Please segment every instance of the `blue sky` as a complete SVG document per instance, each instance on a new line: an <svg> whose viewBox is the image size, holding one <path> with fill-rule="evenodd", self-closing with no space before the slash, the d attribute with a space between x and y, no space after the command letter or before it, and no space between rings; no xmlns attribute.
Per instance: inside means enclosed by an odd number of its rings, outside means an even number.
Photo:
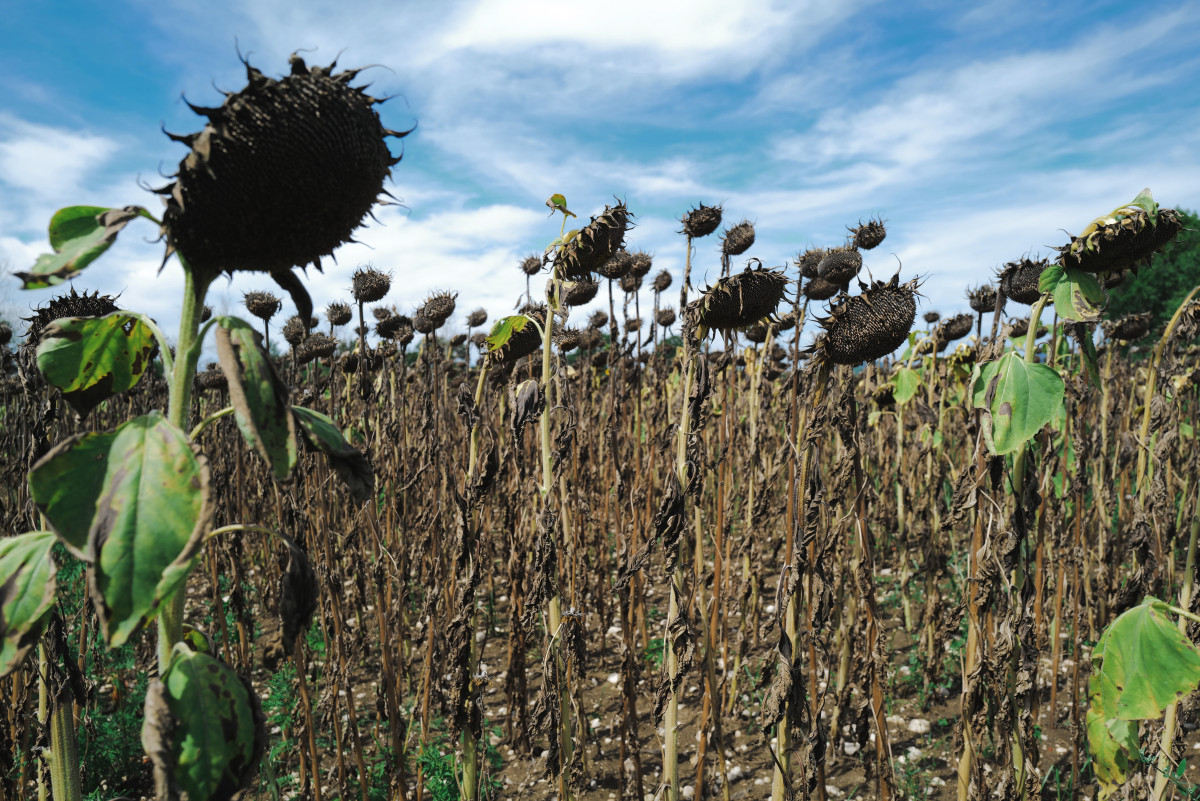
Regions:
<svg viewBox="0 0 1200 801"><path fill-rule="evenodd" d="M984 282L1002 262L1062 244L1093 217L1133 198L1146 185L1163 205L1200 208L1200 5L1139 3L767 2L609 0L606 4L482 0L434 3L261 0L252 3L115 0L107 3L31 1L8 4L0 30L0 267L25 270L47 246L45 224L60 206L144 204L157 214L161 202L138 184L162 185L186 151L159 131L191 132L203 123L180 99L211 106L246 83L235 45L265 74L284 74L289 53L300 49L310 62L377 66L362 74L376 95L395 95L380 111L387 127L418 129L406 139L390 190L404 205L387 208L308 283L316 305L346 298L353 267L369 261L396 274L387 302L407 313L433 289L457 289L460 314L482 305L495 318L511 311L526 283L516 264L559 233L543 202L557 191L585 218L619 195L638 217L627 246L653 252L656 266L680 275L685 254L677 219L696 203L723 204L729 225L747 218L757 224L757 243L745 255L779 266L809 245L840 245L847 225L874 215L888 220L888 238L864 260L875 276L925 275L923 310L960 311L966 286ZM77 287L121 294L121 306L150 313L173 332L182 278L175 262L156 275L162 249L150 224L134 224L110 252L75 281ZM263 275L244 275L215 284L209 300L221 312L242 313L241 292L275 286ZM0 284L0 310L10 318L51 297L54 291L24 292L10 277ZM716 235L698 242L693 277L714 279L719 273Z"/></svg>

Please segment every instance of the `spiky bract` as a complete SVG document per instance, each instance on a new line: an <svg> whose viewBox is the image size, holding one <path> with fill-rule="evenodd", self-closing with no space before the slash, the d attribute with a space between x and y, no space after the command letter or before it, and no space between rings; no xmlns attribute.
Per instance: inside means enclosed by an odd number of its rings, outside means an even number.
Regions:
<svg viewBox="0 0 1200 801"><path fill-rule="evenodd" d="M162 223L169 254L178 249L193 268L211 276L223 271L285 272L296 266L319 265L321 259L349 240L375 204L395 162L385 138L407 134L385 129L372 105L380 102L350 84L358 71L333 72L333 66L309 68L300 57L290 57L291 74L276 81L246 64L248 85L239 92L228 94L219 108L191 108L209 120L200 133L170 137L192 148L181 162L173 183L159 190L167 203Z"/></svg>
<svg viewBox="0 0 1200 801"><path fill-rule="evenodd" d="M853 366L881 358L891 353L905 341L915 320L918 278L900 285L898 272L887 282L877 281L858 295L846 297L831 308L829 316L817 320L826 331L815 351L833 363Z"/></svg>

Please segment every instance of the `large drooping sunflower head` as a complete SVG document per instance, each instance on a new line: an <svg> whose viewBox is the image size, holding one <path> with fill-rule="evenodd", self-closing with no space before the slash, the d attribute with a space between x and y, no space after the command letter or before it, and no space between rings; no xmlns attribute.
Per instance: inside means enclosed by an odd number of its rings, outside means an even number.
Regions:
<svg viewBox="0 0 1200 801"><path fill-rule="evenodd" d="M1061 264L1088 272L1105 275L1131 268L1136 272L1137 268L1149 262L1152 256L1167 246L1184 229L1183 220L1176 210L1160 208L1147 187L1130 203L1093 220L1077 237L1073 237L1068 245L1059 248Z"/></svg>
<svg viewBox="0 0 1200 801"><path fill-rule="evenodd" d="M335 65L309 68L299 56L290 57L291 73L277 81L247 64L248 85L215 108L190 107L209 121L199 133L170 137L191 147L170 184L159 191L167 206L162 220L168 255L178 250L197 273L213 277L222 272L253 271L284 273L298 266L315 265L351 238L383 192L391 167L400 160L390 152L385 139L408 134L385 128L373 106L381 101L350 85L358 70L333 71Z"/></svg>
<svg viewBox="0 0 1200 801"><path fill-rule="evenodd" d="M876 281L859 295L847 296L831 307L829 317L817 319L825 331L812 350L832 363L853 366L879 359L891 353L905 341L915 321L918 278L900 285L898 272L888 282Z"/></svg>
<svg viewBox="0 0 1200 801"><path fill-rule="evenodd" d="M698 337L702 338L710 333L744 329L766 318L773 318L789 282L782 269L771 270L761 267L747 268L742 272L723 278L709 288L696 300L688 304L683 313L689 329L695 331Z"/></svg>

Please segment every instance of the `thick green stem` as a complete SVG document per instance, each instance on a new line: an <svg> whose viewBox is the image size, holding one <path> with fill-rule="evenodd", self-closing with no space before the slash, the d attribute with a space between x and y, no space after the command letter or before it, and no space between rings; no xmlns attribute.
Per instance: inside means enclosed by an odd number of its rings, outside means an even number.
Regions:
<svg viewBox="0 0 1200 801"><path fill-rule="evenodd" d="M205 296L211 279L205 276L197 276L180 254L180 260L184 268L185 285L176 354L170 379L167 418L170 423L181 430L186 430L189 420L193 382L202 343L198 335ZM160 675L169 662L174 644L183 639L183 614L186 597L186 582L162 608L159 619L158 655Z"/></svg>

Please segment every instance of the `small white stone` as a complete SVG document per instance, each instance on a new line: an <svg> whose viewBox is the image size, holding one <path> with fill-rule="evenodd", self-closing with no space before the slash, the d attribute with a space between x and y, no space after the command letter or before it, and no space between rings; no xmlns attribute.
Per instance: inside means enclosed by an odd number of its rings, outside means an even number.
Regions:
<svg viewBox="0 0 1200 801"><path fill-rule="evenodd" d="M607 636L617 636L621 634L621 630L619 626L611 626L607 631Z"/></svg>
<svg viewBox="0 0 1200 801"><path fill-rule="evenodd" d="M767 614L774 614L776 610L776 606L773 604L769 604L764 607L764 612Z"/></svg>
<svg viewBox="0 0 1200 801"><path fill-rule="evenodd" d="M545 759L549 759L550 757L550 751L548 750L543 750L542 755L541 753L541 758Z"/></svg>
<svg viewBox="0 0 1200 801"><path fill-rule="evenodd" d="M928 734L931 730L931 726L930 721L918 718L914 718L908 722L907 728L910 732L923 735L924 734Z"/></svg>
<svg viewBox="0 0 1200 801"><path fill-rule="evenodd" d="M945 780L937 776L932 776L929 780L930 785L940 787L946 784Z"/></svg>
<svg viewBox="0 0 1200 801"><path fill-rule="evenodd" d="M686 785L681 788L680 793L684 799L690 799L694 797L695 793L694 787L690 785Z"/></svg>
<svg viewBox="0 0 1200 801"><path fill-rule="evenodd" d="M601 722L599 718L593 718L589 721L589 725L593 728L598 728L601 726Z"/></svg>
<svg viewBox="0 0 1200 801"><path fill-rule="evenodd" d="M606 745L610 745L613 741L611 737L605 737L603 740L603 744Z"/></svg>
<svg viewBox="0 0 1200 801"><path fill-rule="evenodd" d="M839 798L845 795L845 792L834 786L827 784L825 788L827 797Z"/></svg>
<svg viewBox="0 0 1200 801"><path fill-rule="evenodd" d="M482 631L478 631L475 636L476 641L481 643L485 641L486 637L486 632Z"/></svg>
<svg viewBox="0 0 1200 801"><path fill-rule="evenodd" d="M620 675L617 673L612 673L608 675L607 680L610 684L617 685L620 681Z"/></svg>
<svg viewBox="0 0 1200 801"><path fill-rule="evenodd" d="M843 741L843 751L848 756L853 756L861 749L858 743L850 741Z"/></svg>
<svg viewBox="0 0 1200 801"><path fill-rule="evenodd" d="M728 779L731 783L743 779L745 776L743 769L739 766L733 766L728 772Z"/></svg>

